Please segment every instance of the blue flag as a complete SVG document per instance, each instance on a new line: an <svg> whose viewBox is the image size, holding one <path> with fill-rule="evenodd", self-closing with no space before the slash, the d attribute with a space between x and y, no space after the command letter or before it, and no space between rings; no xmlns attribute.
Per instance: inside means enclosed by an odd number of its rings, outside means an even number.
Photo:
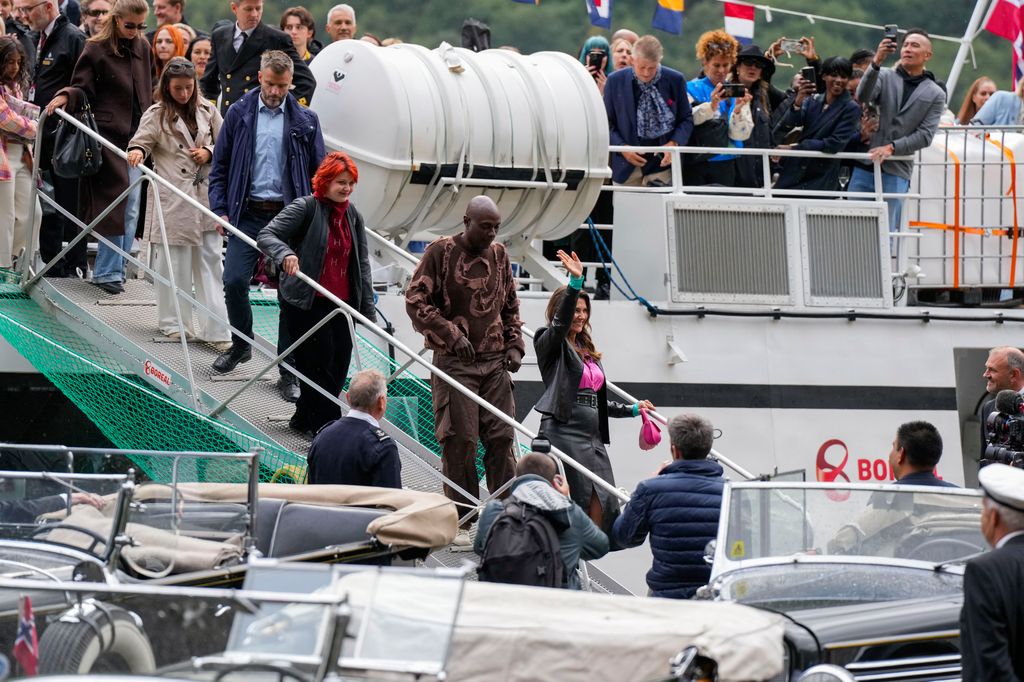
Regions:
<svg viewBox="0 0 1024 682"><path fill-rule="evenodd" d="M613 0L586 0L587 7L591 24L600 27L610 30L611 22L612 4Z"/></svg>
<svg viewBox="0 0 1024 682"><path fill-rule="evenodd" d="M652 22L652 27L658 29L677 35L681 34L682 30L682 20L684 8L684 0L657 0L655 12Z"/></svg>

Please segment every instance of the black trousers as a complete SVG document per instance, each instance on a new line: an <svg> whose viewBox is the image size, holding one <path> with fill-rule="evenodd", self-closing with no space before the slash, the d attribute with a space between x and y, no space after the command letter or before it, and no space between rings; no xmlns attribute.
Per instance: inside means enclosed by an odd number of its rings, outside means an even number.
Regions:
<svg viewBox="0 0 1024 682"><path fill-rule="evenodd" d="M80 228L61 214L57 214L43 218L40 228L39 245L40 255L44 263L49 262L62 250L64 241L69 241L79 234ZM88 239L81 239L65 257L50 270L47 275L58 277L65 276L75 276L77 267L84 275L88 269L87 256ZM50 172L50 179L54 188L54 197L58 204L73 215L77 215L77 206L78 180L62 178Z"/></svg>
<svg viewBox="0 0 1024 682"><path fill-rule="evenodd" d="M322 326L295 350L295 364L298 371L336 398L340 393L346 380L353 349L353 343L346 316L339 314ZM294 428L315 431L341 416L340 407L306 384L301 382L301 391L291 423ZM325 298L314 297L311 308L304 310L281 299L280 308L282 319L292 339L298 339L332 311L336 306Z"/></svg>

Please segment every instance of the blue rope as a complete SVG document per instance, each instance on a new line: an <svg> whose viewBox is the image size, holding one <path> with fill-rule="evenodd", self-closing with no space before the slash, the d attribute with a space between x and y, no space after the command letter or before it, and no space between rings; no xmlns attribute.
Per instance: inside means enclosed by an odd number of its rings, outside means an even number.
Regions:
<svg viewBox="0 0 1024 682"><path fill-rule="evenodd" d="M636 301L643 305L652 316L657 316L659 309L637 294L620 268L612 255L603 238L589 216L587 220L588 227L598 258L604 267L608 271L609 281L623 297L630 301ZM614 272L618 272L622 279L628 293L617 283L613 275L613 270L607 266L609 262L614 266Z"/></svg>

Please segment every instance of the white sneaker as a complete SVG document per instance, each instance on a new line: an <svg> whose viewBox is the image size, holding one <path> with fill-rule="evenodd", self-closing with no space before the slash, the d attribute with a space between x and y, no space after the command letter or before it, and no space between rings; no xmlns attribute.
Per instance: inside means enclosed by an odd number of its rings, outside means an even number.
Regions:
<svg viewBox="0 0 1024 682"><path fill-rule="evenodd" d="M449 551L456 552L469 552L473 551L473 539L468 529L459 529L455 537L449 547Z"/></svg>

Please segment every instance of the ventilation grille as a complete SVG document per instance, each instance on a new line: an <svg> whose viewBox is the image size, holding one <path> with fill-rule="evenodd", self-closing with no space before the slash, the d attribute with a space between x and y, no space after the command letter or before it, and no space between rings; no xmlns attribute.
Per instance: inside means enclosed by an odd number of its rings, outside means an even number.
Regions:
<svg viewBox="0 0 1024 682"><path fill-rule="evenodd" d="M878 216L869 215L829 214L807 212L806 217L806 242L810 298L816 303L826 303L823 299L880 299L883 295Z"/></svg>
<svg viewBox="0 0 1024 682"><path fill-rule="evenodd" d="M677 299L703 298L710 301L720 297L756 297L784 302L790 297L785 214L781 211L738 212L734 211L681 208L675 210L675 287Z"/></svg>

